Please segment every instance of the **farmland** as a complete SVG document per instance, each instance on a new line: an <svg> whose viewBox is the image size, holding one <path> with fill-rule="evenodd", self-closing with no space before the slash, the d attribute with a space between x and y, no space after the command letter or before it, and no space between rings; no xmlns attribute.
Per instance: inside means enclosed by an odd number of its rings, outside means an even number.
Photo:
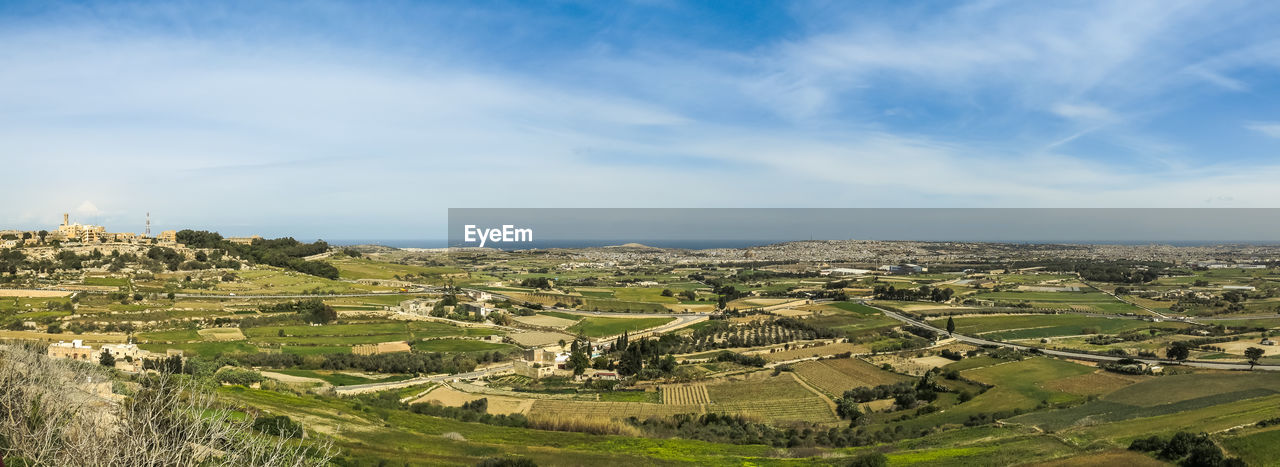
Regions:
<svg viewBox="0 0 1280 467"><path fill-rule="evenodd" d="M660 317L650 318L620 318L598 317L587 317L567 329L570 332L584 335L588 337L603 337L617 335L626 332L633 332L664 325L674 320L674 318L664 318Z"/></svg>
<svg viewBox="0 0 1280 467"><path fill-rule="evenodd" d="M459 269L451 267L429 267L383 262L367 259L345 258L326 260L337 268L341 279L371 279L392 280L411 275L418 276L425 278L424 283L443 283L442 275L460 274L464 272Z"/></svg>
<svg viewBox="0 0 1280 467"><path fill-rule="evenodd" d="M810 391L788 373L777 377L760 378L714 384L706 386L707 394L712 404L707 407L711 410L748 414L772 421L800 420L821 421L835 421L834 412L823 397Z"/></svg>
<svg viewBox="0 0 1280 467"><path fill-rule="evenodd" d="M802 362L795 365L795 374L830 397L839 397L844 391L861 386L876 386L907 381L911 378L883 370L876 366L856 358L846 358Z"/></svg>
<svg viewBox="0 0 1280 467"><path fill-rule="evenodd" d="M1140 320L1086 316L1070 314L1052 315L1035 314L1035 315L965 317L954 318L957 333L998 340L1030 339L1088 334L1111 334L1134 330L1154 328L1165 329L1176 329L1186 327L1185 323L1154 323ZM946 318L928 321L934 326L945 327Z"/></svg>
<svg viewBox="0 0 1280 467"><path fill-rule="evenodd" d="M139 346L149 349L177 348L194 355L212 356L232 352L256 352L261 348L277 348L286 353L305 355L317 354L350 353L351 345L399 341L411 341L423 351L447 352L508 351L516 348L508 344L492 343L462 339L440 339L445 338L481 337L496 334L494 330L483 328L465 328L437 322L423 321L387 321L365 320L314 326L310 325L270 325L239 328L178 329L138 333Z"/></svg>
<svg viewBox="0 0 1280 467"><path fill-rule="evenodd" d="M780 261L744 265L741 254L723 263L697 252L674 264L605 249L608 260L586 261L591 252L409 251L369 248L364 256L333 250L315 259L337 267L338 280L245 262L240 269L164 270L111 274L96 270L59 279L80 292L0 297L0 324L34 329L0 331L0 337L47 341L85 338L93 346L131 340L158 354L180 349L191 366L184 369L245 413L287 414L306 428L307 441L334 439L346 465L374 465L387 459L414 465L473 465L487 458L517 456L550 464L847 465L853 456L880 451L894 464L943 465L1122 463L1140 465L1157 462L1151 455L1123 449L1136 437L1203 429L1231 455L1262 464L1275 457L1276 428L1257 423L1275 416L1280 373L1196 369L1196 362L1129 374L1028 351L937 339L881 312L874 305L921 317L941 328L953 316L957 333L1036 347L1161 356L1174 342L1192 342L1191 359L1242 363L1246 347L1265 346L1263 365L1280 361L1273 347L1259 343L1278 334L1280 319L1264 311L1279 304L1280 277L1269 270L1177 270L1143 284L1085 281L1074 271L1010 269L1007 250L985 264L931 264L932 273L830 277L818 272L828 267L870 268L875 265ZM335 397L330 388L442 374L442 382ZM267 376L258 389L220 385L213 375L228 365ZM593 342L584 365L573 352L575 337L602 338L631 333L625 349ZM951 291L952 297L895 295L879 300L875 287L889 284L906 291L927 285ZM406 341L412 351L386 355L348 355L354 345ZM312 296L335 309L333 315L314 321L311 308L275 306L300 303ZM1175 316L1183 309L1197 320L1160 319L1099 290ZM642 332L688 316L684 311L700 312L694 325L650 335ZM948 246L928 243L892 253L913 255ZM139 380L122 365L114 376L128 387ZM1225 285L1256 288L1223 299ZM628 315L597 315L592 309L633 312ZM402 283L434 285L425 291Z"/></svg>
<svg viewBox="0 0 1280 467"><path fill-rule="evenodd" d="M678 405L692 405L707 404L711 402L705 384L695 384L693 385L666 385L661 387L661 396L663 404Z"/></svg>
<svg viewBox="0 0 1280 467"><path fill-rule="evenodd" d="M1001 303L1015 304L1026 303L1035 308L1068 309L1075 311L1111 314L1136 313L1144 312L1135 306L1118 300L1112 296L1089 289L1082 289L1078 291L1045 292L1033 291L1013 291L978 293L973 298Z"/></svg>

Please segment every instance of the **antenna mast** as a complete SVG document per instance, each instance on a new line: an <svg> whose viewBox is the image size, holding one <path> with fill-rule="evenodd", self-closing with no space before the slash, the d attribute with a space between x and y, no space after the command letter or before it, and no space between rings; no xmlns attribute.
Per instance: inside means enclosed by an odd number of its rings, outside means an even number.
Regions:
<svg viewBox="0 0 1280 467"><path fill-rule="evenodd" d="M151 232L150 228L151 224L150 219L150 214L148 211L146 214L145 235L143 236L148 238L151 236Z"/></svg>

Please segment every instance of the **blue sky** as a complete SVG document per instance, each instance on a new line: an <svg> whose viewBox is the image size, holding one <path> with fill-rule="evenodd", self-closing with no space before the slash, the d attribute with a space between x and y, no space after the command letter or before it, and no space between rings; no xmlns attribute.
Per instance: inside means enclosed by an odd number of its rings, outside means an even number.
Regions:
<svg viewBox="0 0 1280 467"><path fill-rule="evenodd" d="M443 238L448 207L1277 207L1280 191L1280 6L1274 2L713 2L647 1L623 2L70 2L0 2L0 151L10 203L0 203L0 226L30 228L57 225L61 212L120 231L139 231L148 210L157 228L208 228L229 233L353 239Z"/></svg>

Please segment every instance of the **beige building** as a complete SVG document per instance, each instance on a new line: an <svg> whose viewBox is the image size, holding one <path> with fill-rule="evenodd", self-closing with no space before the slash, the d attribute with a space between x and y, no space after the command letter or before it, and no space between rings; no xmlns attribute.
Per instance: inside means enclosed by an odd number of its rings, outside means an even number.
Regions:
<svg viewBox="0 0 1280 467"><path fill-rule="evenodd" d="M569 355L563 352L558 353L540 348L526 350L520 359L513 362L513 369L516 374L536 379L554 375L567 360Z"/></svg>
<svg viewBox="0 0 1280 467"><path fill-rule="evenodd" d="M225 239L232 243L246 245L252 245L253 241L258 239L262 239L262 236L255 235L248 237L230 237Z"/></svg>
<svg viewBox="0 0 1280 467"><path fill-rule="evenodd" d="M556 369L554 365L547 365L534 362L530 362L525 360L516 360L513 364L513 369L516 374L534 379L538 379L554 375Z"/></svg>
<svg viewBox="0 0 1280 467"><path fill-rule="evenodd" d="M93 225L84 225L69 222L69 213L64 213L64 219L62 224L58 228L58 234L64 238L70 240L79 240L83 242L100 242L105 234L105 227Z"/></svg>
<svg viewBox="0 0 1280 467"><path fill-rule="evenodd" d="M69 343L60 341L49 345L48 354L49 358L69 359L85 361L93 361L97 359L98 355L91 346L84 345L82 340L77 339Z"/></svg>
<svg viewBox="0 0 1280 467"><path fill-rule="evenodd" d="M136 344L126 343L124 344L107 344L102 346L102 350L109 352L116 360L141 360L139 359L150 357L150 352L144 351L139 349Z"/></svg>
<svg viewBox="0 0 1280 467"><path fill-rule="evenodd" d="M395 342L386 342L374 344L362 344L352 346L352 353L356 355L371 355L391 353L406 352L412 351L410 345L404 341L397 341Z"/></svg>
<svg viewBox="0 0 1280 467"><path fill-rule="evenodd" d="M162 232L156 237L160 242L169 243L176 243L176 231L172 230L167 230Z"/></svg>

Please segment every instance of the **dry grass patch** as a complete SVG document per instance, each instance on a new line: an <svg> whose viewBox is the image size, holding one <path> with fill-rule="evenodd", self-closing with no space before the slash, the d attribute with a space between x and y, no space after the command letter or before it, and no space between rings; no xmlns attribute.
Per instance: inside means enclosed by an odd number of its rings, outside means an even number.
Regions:
<svg viewBox="0 0 1280 467"><path fill-rule="evenodd" d="M511 318L518 322L532 326L547 327L559 329L564 329L576 323L578 321L545 315L533 315L531 316L515 316Z"/></svg>
<svg viewBox="0 0 1280 467"><path fill-rule="evenodd" d="M210 328L198 330L197 333L206 341L236 341L245 340L246 337L239 328Z"/></svg>
<svg viewBox="0 0 1280 467"><path fill-rule="evenodd" d="M846 343L832 343L803 348L795 348L764 354L761 355L766 361L771 362L785 361L818 356L818 357L835 355L849 352L855 354L867 353L870 349L865 345Z"/></svg>
<svg viewBox="0 0 1280 467"><path fill-rule="evenodd" d="M1116 466L1121 465L1129 467L1150 467L1167 466L1168 464L1143 454L1132 451L1122 450L1113 450L1076 456L1039 463L1031 465L1038 467L1064 467L1087 466Z"/></svg>
<svg viewBox="0 0 1280 467"><path fill-rule="evenodd" d="M13 297L36 298L50 298L65 297L71 295L72 292L64 291L42 290L8 289L0 289L0 297Z"/></svg>
<svg viewBox="0 0 1280 467"><path fill-rule="evenodd" d="M561 340L570 341L574 339L574 336L568 334L553 332L535 332L524 332L507 335L519 345L525 347L539 347L558 343Z"/></svg>
<svg viewBox="0 0 1280 467"><path fill-rule="evenodd" d="M529 414L535 400L498 395L469 393L457 390L451 387L442 385L433 388L410 402L411 404L422 403L432 403L445 406L456 407L460 406L467 402L482 399L488 399L488 412L494 414Z"/></svg>
<svg viewBox="0 0 1280 467"><path fill-rule="evenodd" d="M555 416L566 417L570 419L604 420L617 419L624 419L632 416L643 419L654 416L669 416L688 413L698 414L704 412L700 405L686 405L660 404L637 402L604 402L539 399L534 401L530 410L530 417Z"/></svg>

